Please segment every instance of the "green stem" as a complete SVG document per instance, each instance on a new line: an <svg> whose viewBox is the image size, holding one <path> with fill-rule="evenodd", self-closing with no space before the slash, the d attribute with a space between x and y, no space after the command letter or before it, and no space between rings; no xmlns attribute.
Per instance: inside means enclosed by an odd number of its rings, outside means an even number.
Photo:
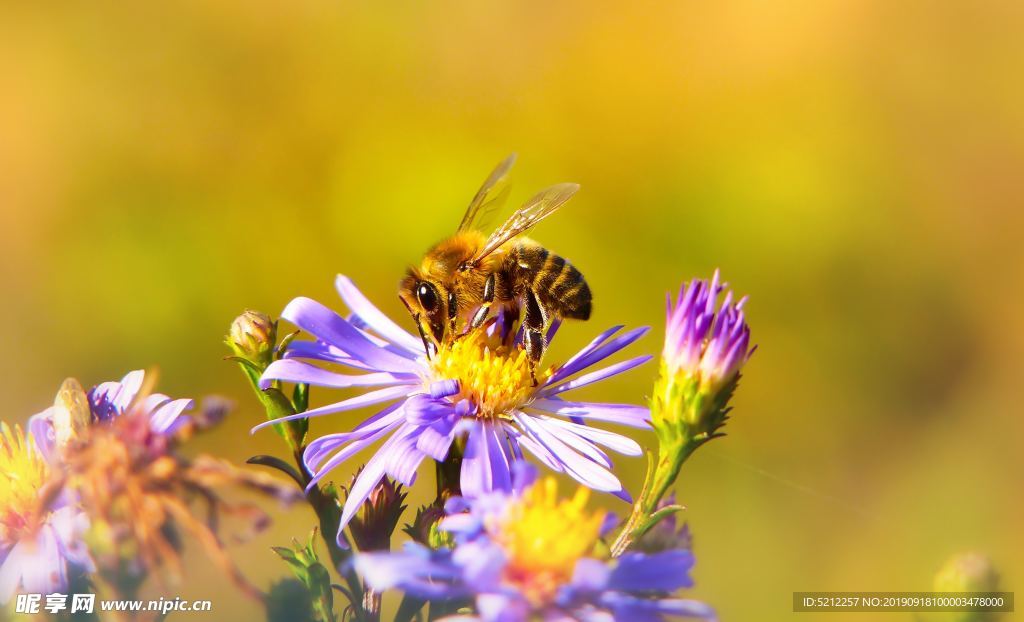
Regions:
<svg viewBox="0 0 1024 622"><path fill-rule="evenodd" d="M342 533L347 549L341 547L335 539L340 523L340 513L335 496L326 494L319 485L309 486L312 476L306 469L303 458L307 420L296 420L273 426L291 448L294 461L301 475L301 484L308 502L317 516L320 526L319 530L335 569L340 574L345 567L343 578L348 587L356 621L361 622L376 622L379 618L379 607L376 614L367 613L363 602L364 592L362 584L351 565L347 563L352 553L351 545ZM297 390L293 399L289 399L276 384L266 391L258 387L262 371L249 361L238 361L239 365L264 408L268 420L277 419L304 410L308 396L305 392ZM295 404L294 399L301 403Z"/></svg>
<svg viewBox="0 0 1024 622"><path fill-rule="evenodd" d="M320 527L319 531L328 551L333 567L341 574L343 568L348 568L343 576L351 596L351 603L356 613L356 619L362 622L371 622L376 618L369 616L363 606L364 592L360 579L348 561L352 553L351 546L343 532L340 537L346 542L347 550L339 545L335 538L340 522L340 510L334 497L326 494L317 484L308 489L305 497L317 516ZM302 460L304 448L300 447L293 452L294 458L307 487L311 478Z"/></svg>
<svg viewBox="0 0 1024 622"><path fill-rule="evenodd" d="M656 516L659 503L674 485L683 464L702 442L691 440L683 441L667 446L663 443L659 446L658 458L654 468L649 470L641 493L633 505L632 512L610 548L613 557L618 557L623 553L640 537L665 515Z"/></svg>

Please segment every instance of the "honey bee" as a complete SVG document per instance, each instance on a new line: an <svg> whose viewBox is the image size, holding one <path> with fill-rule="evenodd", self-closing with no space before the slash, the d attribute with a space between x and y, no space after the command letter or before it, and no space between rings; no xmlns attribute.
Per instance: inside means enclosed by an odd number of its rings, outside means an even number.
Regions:
<svg viewBox="0 0 1024 622"><path fill-rule="evenodd" d="M538 193L515 212L488 237L480 231L481 222L506 198L508 174L515 160L514 154L499 164L485 181L471 201L455 234L429 249L418 266L411 267L400 285L400 297L413 316L429 357L444 343L458 338L460 325L465 333L482 326L497 306L517 317L522 309L523 341L532 370L540 361L545 351L547 329L556 318L589 319L592 306L591 291L582 273L563 258L524 236L526 232L567 202L580 189L577 183L558 184Z"/></svg>

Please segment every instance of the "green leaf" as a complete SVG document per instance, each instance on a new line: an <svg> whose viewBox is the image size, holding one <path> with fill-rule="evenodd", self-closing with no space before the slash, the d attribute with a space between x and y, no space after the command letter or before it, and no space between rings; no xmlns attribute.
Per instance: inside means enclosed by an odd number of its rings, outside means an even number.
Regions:
<svg viewBox="0 0 1024 622"><path fill-rule="evenodd" d="M304 412L308 409L309 397L309 384L297 384L294 389L293 394L293 403L295 411L299 413ZM301 421L309 422L305 419Z"/></svg>
<svg viewBox="0 0 1024 622"><path fill-rule="evenodd" d="M246 462L250 464L265 466L279 470L288 476L297 483L300 488L305 488L305 483L302 477L299 473L293 466L279 458L267 455L257 455L249 458Z"/></svg>
<svg viewBox="0 0 1024 622"><path fill-rule="evenodd" d="M293 548L281 547L273 547L273 551L281 557L289 566L292 572L308 592L311 606L319 622L335 622L334 605L334 595L332 589L330 574L326 566L319 562L314 544L317 531L315 527L307 544L301 545L293 539Z"/></svg>
<svg viewBox="0 0 1024 622"><path fill-rule="evenodd" d="M678 505L670 505L661 508L640 524L634 531L634 539L642 536L652 528L660 521L677 512L685 510L684 506Z"/></svg>

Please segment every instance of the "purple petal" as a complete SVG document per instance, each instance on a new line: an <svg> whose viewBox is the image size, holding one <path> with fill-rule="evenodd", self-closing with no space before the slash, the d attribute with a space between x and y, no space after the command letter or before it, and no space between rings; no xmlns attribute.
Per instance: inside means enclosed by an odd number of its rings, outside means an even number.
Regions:
<svg viewBox="0 0 1024 622"><path fill-rule="evenodd" d="M363 553L354 557L355 571L375 590L380 591L397 588L417 597L425 599L452 599L464 597L468 592L459 584L461 569L446 558L438 559L438 555L419 545L409 544L400 552L384 553Z"/></svg>
<svg viewBox="0 0 1024 622"><path fill-rule="evenodd" d="M537 394L547 397L593 383L618 374L650 361L654 357L650 355L643 355L583 375L563 383L555 385L547 384Z"/></svg>
<svg viewBox="0 0 1024 622"><path fill-rule="evenodd" d="M190 399L178 399L176 400L165 400L154 410L150 411L149 416L152 429L156 432L162 434L169 434L181 424L185 423L188 417L182 418L182 413L194 407L194 401Z"/></svg>
<svg viewBox="0 0 1024 622"><path fill-rule="evenodd" d="M350 490L344 505L337 538L340 544L344 529L376 486L384 476L389 467L401 469L405 469L408 465L403 454L411 450L415 451L414 445L409 445L409 439L416 426L406 424L389 439L383 445L366 464L357 477ZM403 470L402 475L407 475Z"/></svg>
<svg viewBox="0 0 1024 622"><path fill-rule="evenodd" d="M695 600L685 599L661 599L656 601L658 606L658 612L667 615L699 618L711 621L717 620L715 610L707 604Z"/></svg>
<svg viewBox="0 0 1024 622"><path fill-rule="evenodd" d="M49 525L45 525L34 534L25 537L15 543L0 567L0 601L5 602L19 589L26 593L49 594L61 591L67 586L67 562L61 555L55 532Z"/></svg>
<svg viewBox="0 0 1024 622"><path fill-rule="evenodd" d="M527 410L567 417L581 417L585 419L611 422L638 428L649 428L650 411L645 407L627 404L572 402L555 399L537 399L532 402Z"/></svg>
<svg viewBox="0 0 1024 622"><path fill-rule="evenodd" d="M653 591L670 593L685 587L692 587L693 583L689 573L694 563L694 557L690 551L682 550L670 550L648 555L640 553L626 553L620 557L609 579L608 587L614 590L628 592L649 592Z"/></svg>
<svg viewBox="0 0 1024 622"><path fill-rule="evenodd" d="M455 548L452 554L453 561L461 567L464 580L479 592L498 591L501 579L502 571L507 563L505 555L501 548L488 540L483 538L464 543Z"/></svg>
<svg viewBox="0 0 1024 622"><path fill-rule="evenodd" d="M512 463L511 468L512 489L515 493L520 494L534 483L538 476L538 471L535 466L524 460L518 460Z"/></svg>
<svg viewBox="0 0 1024 622"><path fill-rule="evenodd" d="M381 450L387 449L385 461L385 472L394 479L406 486L412 486L415 480L418 468L427 455L417 449L418 438L422 431L423 427L407 424L396 432Z"/></svg>
<svg viewBox="0 0 1024 622"><path fill-rule="evenodd" d="M430 395L421 393L411 396L406 402L407 415L410 422L418 424L431 424L441 419L451 417L457 414L455 408L449 401L442 399L436 399Z"/></svg>
<svg viewBox="0 0 1024 622"><path fill-rule="evenodd" d="M385 455L383 446L366 464L363 469L358 475L351 488L345 502L337 533L337 542L341 545L344 529L366 499L385 475L384 464Z"/></svg>
<svg viewBox="0 0 1024 622"><path fill-rule="evenodd" d="M454 440L454 418L437 421L423 429L418 438L416 444L417 449L440 462L446 459L450 448Z"/></svg>
<svg viewBox="0 0 1024 622"><path fill-rule="evenodd" d="M36 446L39 451L48 461L56 458L56 444L55 433L52 422L52 416L53 406L29 418L28 424L29 434L33 437Z"/></svg>
<svg viewBox="0 0 1024 622"><path fill-rule="evenodd" d="M516 442L544 464L548 468L555 472L560 473L564 471L563 467L556 457L545 447L527 435L521 432L517 432L515 436Z"/></svg>
<svg viewBox="0 0 1024 622"><path fill-rule="evenodd" d="M576 362L586 356L603 343L611 336L623 328L623 325L616 325L606 330L593 339L589 344L580 350L566 361L556 372L551 381L557 381L562 376L569 375L567 370L576 368Z"/></svg>
<svg viewBox="0 0 1024 622"><path fill-rule="evenodd" d="M466 443L461 472L460 481L463 494L468 497L475 497L494 490L511 490L511 476L508 456L499 437L505 434L489 422L480 421L470 430Z"/></svg>
<svg viewBox="0 0 1024 622"><path fill-rule="evenodd" d="M459 391L459 381L451 379L445 379L447 380L436 381L431 383L429 389L431 397L436 399L444 397L449 397L458 393Z"/></svg>
<svg viewBox="0 0 1024 622"><path fill-rule="evenodd" d="M346 375L332 372L304 362L292 359L281 359L268 366L260 380L260 388L266 390L273 381L281 381L333 388L344 388L368 386L383 386L401 384L419 384L419 378L417 374L405 373L379 372L356 375Z"/></svg>
<svg viewBox="0 0 1024 622"><path fill-rule="evenodd" d="M120 382L105 382L93 388L87 393L93 413L99 420L105 420L123 413L131 404L142 387L145 375L144 370L135 370L125 375Z"/></svg>
<svg viewBox="0 0 1024 622"><path fill-rule="evenodd" d="M321 340L337 347L353 357L381 371L389 371L415 373L422 370L418 363L380 347L367 338L361 331L330 309L312 299L300 297L291 301L282 313L282 317Z"/></svg>
<svg viewBox="0 0 1024 622"><path fill-rule="evenodd" d="M356 454L382 438L399 426L401 422L397 422L369 436L353 440L347 445L332 456L316 471L310 471L313 475L306 487L307 491L317 484L332 471L336 467Z"/></svg>
<svg viewBox="0 0 1024 622"><path fill-rule="evenodd" d="M306 448L303 455L303 461L307 469L312 473L317 472L317 467L326 456L345 443L366 438L383 430L390 429L405 419L407 414L402 410L403 403L399 402L392 405L382 410L360 424L350 432L330 434L315 439Z"/></svg>
<svg viewBox="0 0 1024 622"><path fill-rule="evenodd" d="M481 622L525 622L530 619L531 610L529 604L520 598L516 599L504 594L494 593L482 593L477 596L476 601L477 609Z"/></svg>
<svg viewBox="0 0 1024 622"><path fill-rule="evenodd" d="M599 604L613 611L615 621L644 622L665 622L665 616L678 616L693 617L711 621L716 620L715 612L711 607L698 601L679 599L658 599L642 598L620 592L606 592L600 595Z"/></svg>
<svg viewBox="0 0 1024 622"><path fill-rule="evenodd" d="M573 450L594 462L610 469L612 467L612 463L608 456L598 449L593 443L577 434L575 428L564 427L560 429L556 424L561 423L567 423L550 417L534 417L533 420L535 424L546 428L548 432L554 435ZM577 424L569 423L570 426L585 427Z"/></svg>
<svg viewBox="0 0 1024 622"><path fill-rule="evenodd" d="M287 421L318 416L351 410L400 398L406 396L410 389L406 386L396 386L377 390L339 402L319 408L260 423L251 429L252 433L271 425Z"/></svg>
<svg viewBox="0 0 1024 622"><path fill-rule="evenodd" d="M625 436L612 432L549 417L542 417L546 425L561 428L572 434L602 445L622 454L630 456L637 456L642 455L643 451L640 445L634 440Z"/></svg>
<svg viewBox="0 0 1024 622"><path fill-rule="evenodd" d="M288 359L301 358L317 360L339 364L358 369L369 371L373 371L373 367L353 358L341 350L329 344L317 341L296 340L289 344L284 354L284 358Z"/></svg>
<svg viewBox="0 0 1024 622"><path fill-rule="evenodd" d="M526 432L551 452L563 466L567 474L586 486L593 489L608 492L616 492L622 490L622 486L619 480L608 470L577 453L549 431L534 418L529 416L519 415L516 420Z"/></svg>
<svg viewBox="0 0 1024 622"><path fill-rule="evenodd" d="M585 355L578 355L559 368L547 384L555 383L588 367L630 345L649 331L649 327L640 327L630 331L588 351Z"/></svg>
<svg viewBox="0 0 1024 622"><path fill-rule="evenodd" d="M423 355L423 346L422 341L397 325L367 299L348 277L338 274L335 284L340 296L350 310L378 334L411 353L418 355Z"/></svg>
<svg viewBox="0 0 1024 622"><path fill-rule="evenodd" d="M571 582L573 587L587 592L602 592L606 587L611 571L607 564L599 560L591 558L581 558L576 564Z"/></svg>

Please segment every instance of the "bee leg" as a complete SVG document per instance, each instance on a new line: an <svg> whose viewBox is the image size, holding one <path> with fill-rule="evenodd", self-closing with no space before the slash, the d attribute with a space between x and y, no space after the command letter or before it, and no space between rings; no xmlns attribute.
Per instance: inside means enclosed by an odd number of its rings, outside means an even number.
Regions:
<svg viewBox="0 0 1024 622"><path fill-rule="evenodd" d="M483 325L487 318L491 307L495 298L495 289L496 285L495 280L495 273L492 272L486 280L481 304L471 319L467 332L478 329Z"/></svg>
<svg viewBox="0 0 1024 622"><path fill-rule="evenodd" d="M447 307L448 321L446 334L450 336L453 339L457 338L456 328L458 316L458 303L457 298L454 292L449 292L447 299Z"/></svg>
<svg viewBox="0 0 1024 622"><path fill-rule="evenodd" d="M433 341L428 336L420 320L420 314L415 314L414 318L422 340L427 358L430 361L437 352L437 347Z"/></svg>
<svg viewBox="0 0 1024 622"><path fill-rule="evenodd" d="M421 314L413 311L413 310L403 297L399 297L400 299L412 316L416 325L422 340L426 356L428 360L432 359L437 350L437 346L428 336L422 325L421 318Z"/></svg>
<svg viewBox="0 0 1024 622"><path fill-rule="evenodd" d="M525 313L523 319L524 343L530 366L530 371L534 386L538 385L535 371L546 349L545 336L547 320L544 311L532 290L527 290L526 297Z"/></svg>

